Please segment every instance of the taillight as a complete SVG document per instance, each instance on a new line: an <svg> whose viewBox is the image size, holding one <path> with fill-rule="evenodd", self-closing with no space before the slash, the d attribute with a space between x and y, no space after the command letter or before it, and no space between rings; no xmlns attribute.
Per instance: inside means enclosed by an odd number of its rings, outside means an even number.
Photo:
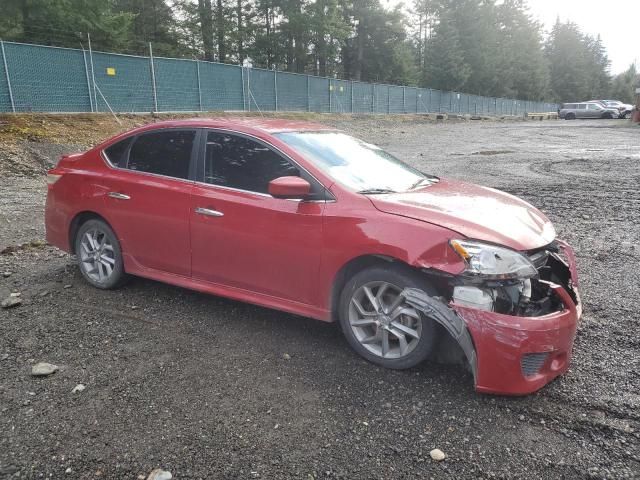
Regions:
<svg viewBox="0 0 640 480"><path fill-rule="evenodd" d="M47 183L48 185L52 185L56 183L62 176L61 174L56 174L48 173L47 176Z"/></svg>

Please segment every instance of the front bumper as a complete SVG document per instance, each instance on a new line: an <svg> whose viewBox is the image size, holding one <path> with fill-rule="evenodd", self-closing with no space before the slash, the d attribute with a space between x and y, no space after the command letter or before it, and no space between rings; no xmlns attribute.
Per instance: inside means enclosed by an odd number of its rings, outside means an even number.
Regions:
<svg viewBox="0 0 640 480"><path fill-rule="evenodd" d="M536 391L568 370L574 340L582 309L581 303L577 288L577 279L575 257L571 248L565 242L558 242L566 257L571 276L572 288L576 302L564 286L547 282L550 288L563 305L561 310L543 316L533 317L514 316L474 309L454 304L450 305L466 325L473 340L476 356L476 367L475 378L477 391L487 393L514 395L525 395Z"/></svg>

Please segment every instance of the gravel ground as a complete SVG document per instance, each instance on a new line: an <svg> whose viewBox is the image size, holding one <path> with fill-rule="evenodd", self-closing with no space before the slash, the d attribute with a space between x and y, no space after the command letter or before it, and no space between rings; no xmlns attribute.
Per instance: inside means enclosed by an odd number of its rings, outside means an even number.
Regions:
<svg viewBox="0 0 640 480"><path fill-rule="evenodd" d="M0 312L0 478L143 478L157 466L173 472L174 478L333 478L354 479L393 478L640 478L640 318L634 305L639 292L640 190L640 129L621 121L431 123L418 120L346 119L324 116L322 120L377 143L429 173L481 183L519 195L544 210L555 223L560 236L573 244L577 251L585 311L579 328L571 371L536 394L519 399L475 394L469 377L461 367L426 364L408 371L386 371L363 361L350 350L335 326L136 278L120 291L104 292L86 286L69 256L41 243L44 236L42 217L47 184L37 170L1 176L0 182L0 299L21 291L22 305ZM73 147L40 140L11 147L13 153L33 148L44 158ZM31 365L47 361L61 368L50 377L31 377ZM428 454L437 447L448 457L435 463ZM0 163L6 160L7 150L0 149ZM78 383L87 389L71 393Z"/></svg>

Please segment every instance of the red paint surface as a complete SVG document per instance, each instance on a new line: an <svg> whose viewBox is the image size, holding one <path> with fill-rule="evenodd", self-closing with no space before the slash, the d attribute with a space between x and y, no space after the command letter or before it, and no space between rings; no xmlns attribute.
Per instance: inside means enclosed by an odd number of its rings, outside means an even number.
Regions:
<svg viewBox="0 0 640 480"><path fill-rule="evenodd" d="M222 118L164 122L148 125L111 139L81 155L64 157L51 173L63 175L49 190L46 211L47 241L63 250L70 251L70 230L75 216L88 211L103 217L112 226L121 243L127 273L328 321L332 321L332 286L341 269L352 260L368 255L386 256L419 268L431 268L455 275L461 273L465 265L448 244L450 239L468 237L498 243L522 250L547 245L552 226L543 214L520 199L495 190L445 179L431 186L406 194L363 196L338 185L299 153L272 136L272 132L328 129L319 124L281 120ZM111 167L102 156L102 149L127 136L160 128L186 128L220 128L251 135L267 142L305 168L335 197L335 201L317 202L294 201ZM478 359L477 389L484 392L520 394L534 391L567 369L579 311L561 288L556 292L565 303L566 311L541 318L512 317L453 306L469 326L476 346ZM557 358L537 379L525 380L520 372L519 355L526 352L553 351ZM193 213L199 207L224 212L223 217L209 217ZM131 196L125 201L108 197L110 191ZM575 261L570 253L571 270L576 286Z"/></svg>

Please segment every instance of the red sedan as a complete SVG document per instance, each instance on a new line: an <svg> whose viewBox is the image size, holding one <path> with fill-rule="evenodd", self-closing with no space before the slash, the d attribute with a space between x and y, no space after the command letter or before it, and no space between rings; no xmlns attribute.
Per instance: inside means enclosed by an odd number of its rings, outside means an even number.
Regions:
<svg viewBox="0 0 640 480"><path fill-rule="evenodd" d="M337 321L351 347L367 360L388 368L407 369L432 356L458 357L470 367L477 391L518 395L533 392L567 370L581 308L573 251L557 238L552 224L541 212L518 198L493 189L427 175L407 165L377 147L328 127L306 122L228 118L160 122L116 136L82 154L64 156L48 176L49 185L46 212L47 241L77 256L81 274L95 287L109 289L119 286L131 274L327 321Z"/></svg>

